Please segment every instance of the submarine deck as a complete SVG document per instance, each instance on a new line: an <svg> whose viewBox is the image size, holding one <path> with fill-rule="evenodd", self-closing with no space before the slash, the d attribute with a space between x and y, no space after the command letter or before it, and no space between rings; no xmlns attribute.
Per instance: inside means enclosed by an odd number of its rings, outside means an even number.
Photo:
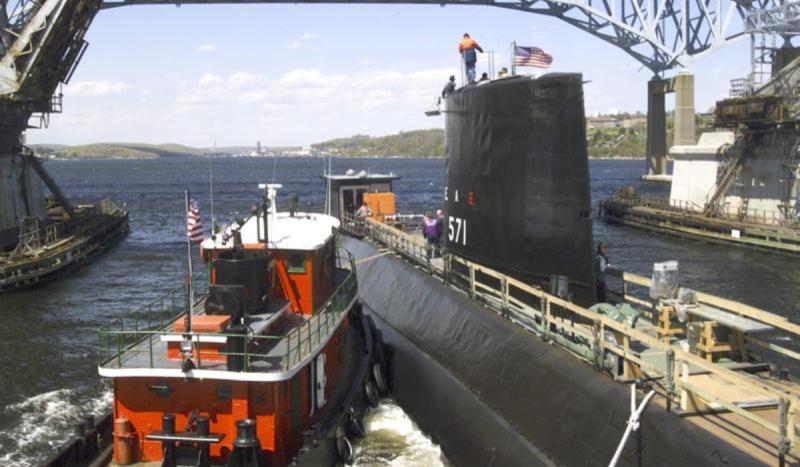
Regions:
<svg viewBox="0 0 800 467"><path fill-rule="evenodd" d="M634 327L581 307L482 266L448 254L442 259L428 259L426 243L417 237L368 219L367 238L383 247L378 254L360 259L360 264L392 253L409 261L417 269L441 279L452 288L531 332L568 351L622 383L644 380L650 383L657 394L654 403L680 417L686 422L715 436L765 464L775 465L783 461L799 463L795 412L800 403L800 385L790 377L776 376L768 362L799 367L800 353L783 346L780 336L794 338L800 334L800 327L783 317L743 304L697 292L698 305L691 330L703 332L699 347L686 349L679 341L689 330L674 318L659 322L659 312L643 292L650 286L650 279L619 271L615 275L621 286L618 296L620 300L643 308L644 318ZM717 328L726 328L733 338L717 340Z"/></svg>

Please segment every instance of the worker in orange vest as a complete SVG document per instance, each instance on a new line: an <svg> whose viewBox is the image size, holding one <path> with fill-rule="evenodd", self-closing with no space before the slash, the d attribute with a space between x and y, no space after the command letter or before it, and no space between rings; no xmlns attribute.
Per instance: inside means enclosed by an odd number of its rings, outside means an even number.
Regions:
<svg viewBox="0 0 800 467"><path fill-rule="evenodd" d="M475 67L477 59L476 49L483 54L483 50L475 40L471 39L468 33L465 33L459 45L459 53L462 54L464 60L467 78L469 84L475 83L475 78L476 74Z"/></svg>

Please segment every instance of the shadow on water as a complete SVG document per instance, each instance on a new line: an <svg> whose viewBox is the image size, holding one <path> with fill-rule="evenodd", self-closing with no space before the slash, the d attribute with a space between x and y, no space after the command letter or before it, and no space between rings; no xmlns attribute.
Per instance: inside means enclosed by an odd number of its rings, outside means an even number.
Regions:
<svg viewBox="0 0 800 467"><path fill-rule="evenodd" d="M190 189L200 206L204 224L209 226L208 160L190 159L85 161L48 161L47 167L71 199L89 202L108 197L129 207L131 232L124 242L92 264L59 281L37 290L1 296L0 313L5 323L0 329L0 340L9 351L0 352L0 465L33 465L70 434L69 425L83 412L99 411L107 406L110 394L95 372L97 328L123 312L156 298L180 283L185 263L183 189ZM653 262L674 259L680 261L682 282L697 289L726 296L798 319L800 306L794 298L800 293L800 270L795 259L683 240L595 222L595 239L606 240L612 263L630 271L649 276ZM246 215L259 197L258 183L275 181L284 185L282 195L299 194L301 208L323 208L323 160L307 158L242 158L214 160L215 215L221 221ZM435 159L383 159L335 159L334 172L340 173L350 168L375 172L394 172L403 178L395 183L400 212L417 213L442 206L444 161ZM591 161L590 168L594 204L620 186L634 184L647 193L667 192L665 187L643 186L638 181L644 161ZM398 458L411 440L387 432L363 450L375 453L382 466L391 458Z"/></svg>

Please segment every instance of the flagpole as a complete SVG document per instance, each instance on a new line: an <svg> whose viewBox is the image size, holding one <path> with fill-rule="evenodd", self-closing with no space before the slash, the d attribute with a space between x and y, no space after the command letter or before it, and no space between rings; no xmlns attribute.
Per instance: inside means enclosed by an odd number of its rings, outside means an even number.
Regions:
<svg viewBox="0 0 800 467"><path fill-rule="evenodd" d="M511 47L511 64L512 70L511 75L514 76L516 75L515 54L516 48L516 42L512 40Z"/></svg>
<svg viewBox="0 0 800 467"><path fill-rule="evenodd" d="M188 222L188 214L191 208L188 190L185 190L185 210L187 218L187 233L186 237L187 247L187 264L188 268L186 280L187 286L187 312L185 320L185 327L188 333L192 333L192 318L193 296L193 291L192 276L193 270L192 261L191 240Z"/></svg>
<svg viewBox="0 0 800 467"><path fill-rule="evenodd" d="M213 185L213 176L212 159L213 158L209 157L209 175L210 197L211 224L211 235L215 235L215 225L214 208Z"/></svg>

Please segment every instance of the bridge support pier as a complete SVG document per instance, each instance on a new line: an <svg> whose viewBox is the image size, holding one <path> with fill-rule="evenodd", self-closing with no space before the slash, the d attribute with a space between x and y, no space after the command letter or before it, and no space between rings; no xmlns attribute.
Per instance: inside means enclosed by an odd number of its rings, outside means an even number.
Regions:
<svg viewBox="0 0 800 467"><path fill-rule="evenodd" d="M653 176L666 175L666 157L667 153L666 136L666 127L665 96L668 88L669 80L665 80L658 77L655 77L648 82L647 117L647 131L646 150L647 172L643 179L646 180Z"/></svg>
<svg viewBox="0 0 800 467"><path fill-rule="evenodd" d="M670 79L662 79L656 76L648 82L648 100L646 153L647 171L641 180L670 183L672 178L667 173L667 163L666 159L668 151L667 142L665 97L667 93L675 92L674 133L672 145L695 145L694 76L687 72L682 72Z"/></svg>
<svg viewBox="0 0 800 467"><path fill-rule="evenodd" d="M694 89L694 76L687 72L681 72L672 79L672 87L675 93L674 132L674 145L696 145L695 124Z"/></svg>

